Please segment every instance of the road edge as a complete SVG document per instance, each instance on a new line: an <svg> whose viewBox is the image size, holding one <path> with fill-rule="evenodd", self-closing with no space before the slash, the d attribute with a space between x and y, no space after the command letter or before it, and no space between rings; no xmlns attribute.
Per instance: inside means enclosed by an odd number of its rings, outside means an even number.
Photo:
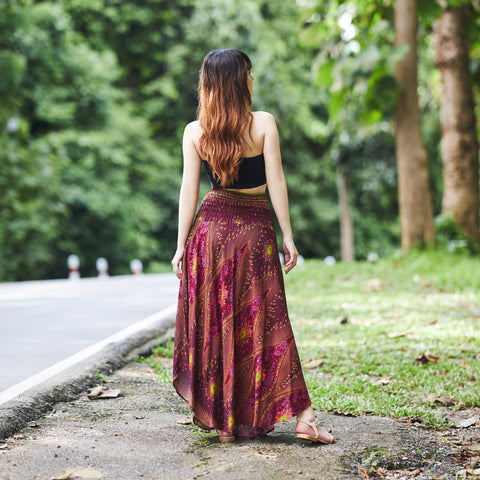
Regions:
<svg viewBox="0 0 480 480"><path fill-rule="evenodd" d="M151 327L134 334L121 341L109 344L96 354L63 372L39 386L30 390L10 401L0 406L0 442L4 441L10 436L16 433L33 421L39 418L54 407L56 403L72 401L77 398L80 393L99 383L98 374L109 375L140 356L148 356L154 347L162 343L173 336L173 332L169 332L175 325L175 313L160 320Z"/></svg>

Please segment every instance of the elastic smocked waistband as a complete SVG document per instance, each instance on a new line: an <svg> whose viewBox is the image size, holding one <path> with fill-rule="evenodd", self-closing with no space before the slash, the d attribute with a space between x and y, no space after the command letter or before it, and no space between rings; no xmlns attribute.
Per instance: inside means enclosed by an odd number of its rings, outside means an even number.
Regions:
<svg viewBox="0 0 480 480"><path fill-rule="evenodd" d="M271 218L270 210L265 193L254 194L228 190L218 189L212 189L204 198L202 202L201 210L212 215L212 218L225 218L239 215L249 217L251 216L256 217L260 216L267 218Z"/></svg>
<svg viewBox="0 0 480 480"><path fill-rule="evenodd" d="M247 193L241 192L237 190L229 190L213 188L206 196L205 198L210 197L216 197L234 200L250 201L255 202L266 202L266 193Z"/></svg>

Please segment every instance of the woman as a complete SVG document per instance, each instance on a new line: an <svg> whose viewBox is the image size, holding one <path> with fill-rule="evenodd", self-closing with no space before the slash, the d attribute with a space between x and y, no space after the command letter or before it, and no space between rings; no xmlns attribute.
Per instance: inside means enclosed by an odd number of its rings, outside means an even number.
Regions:
<svg viewBox="0 0 480 480"><path fill-rule="evenodd" d="M274 118L267 112L250 112L252 87L251 62L247 55L236 49L211 51L205 58L200 72L198 120L186 125L183 141L184 166L179 205L178 246L172 262L174 272L181 279L175 336L174 385L179 395L187 401L194 414L194 423L205 429L216 429L221 441L263 436L273 429L274 424L297 416L297 437L327 444L334 442L334 437L321 428L315 417L305 383L286 307L283 279L273 224L265 193L266 185L282 232L287 274L296 264L298 253L293 240L289 217L287 191L281 160L278 134ZM205 197L195 218L202 162L213 188Z"/></svg>

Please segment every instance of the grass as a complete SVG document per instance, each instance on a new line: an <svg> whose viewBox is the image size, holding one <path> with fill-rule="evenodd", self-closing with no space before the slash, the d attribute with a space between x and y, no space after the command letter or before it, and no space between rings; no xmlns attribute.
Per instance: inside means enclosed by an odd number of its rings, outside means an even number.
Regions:
<svg viewBox="0 0 480 480"><path fill-rule="evenodd" d="M412 254L408 257L388 258L371 265L367 262L339 263L330 267L319 261L308 261L286 277L287 293L290 315L302 359L324 360L323 364L313 369L304 370L315 408L354 414L366 413L395 417L421 417L425 425L441 429L448 426L444 413L434 401L446 396L452 400L456 409L471 406L480 406L478 383L480 379L480 274L480 259L437 251ZM415 359L425 353L439 356L438 362L416 364Z"/></svg>
<svg viewBox="0 0 480 480"><path fill-rule="evenodd" d="M146 358L140 356L139 361L147 364L152 367L152 369L156 371L158 375L158 380L163 383L171 383L173 380L172 363L174 347L174 343L173 339L169 339L164 343L154 348L151 355Z"/></svg>
<svg viewBox="0 0 480 480"><path fill-rule="evenodd" d="M289 311L314 408L350 414L373 414L398 418L407 417L420 417L426 426L442 429L449 425L443 410L434 401L446 396L453 401L452 409L480 406L480 274L480 258L437 251L413 252L409 257L391 257L372 264L365 262L344 263L328 266L319 260L311 260L293 270L285 277ZM157 370L161 381L171 382L171 359L173 355L173 342L169 341L144 360ZM438 356L438 362L415 364L415 359L425 353ZM318 367L307 368L310 360L324 360Z"/></svg>

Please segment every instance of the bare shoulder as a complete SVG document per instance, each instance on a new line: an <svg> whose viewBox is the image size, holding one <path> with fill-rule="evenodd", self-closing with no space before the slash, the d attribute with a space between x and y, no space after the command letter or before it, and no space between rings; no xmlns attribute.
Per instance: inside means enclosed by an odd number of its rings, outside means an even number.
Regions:
<svg viewBox="0 0 480 480"><path fill-rule="evenodd" d="M255 121L261 124L266 124L275 123L275 121L274 117L271 113L264 111L254 111L256 112L252 112L253 117Z"/></svg>
<svg viewBox="0 0 480 480"><path fill-rule="evenodd" d="M196 138L200 137L201 133L201 129L198 119L187 124L184 131L184 135L191 138L193 140L197 139Z"/></svg>

